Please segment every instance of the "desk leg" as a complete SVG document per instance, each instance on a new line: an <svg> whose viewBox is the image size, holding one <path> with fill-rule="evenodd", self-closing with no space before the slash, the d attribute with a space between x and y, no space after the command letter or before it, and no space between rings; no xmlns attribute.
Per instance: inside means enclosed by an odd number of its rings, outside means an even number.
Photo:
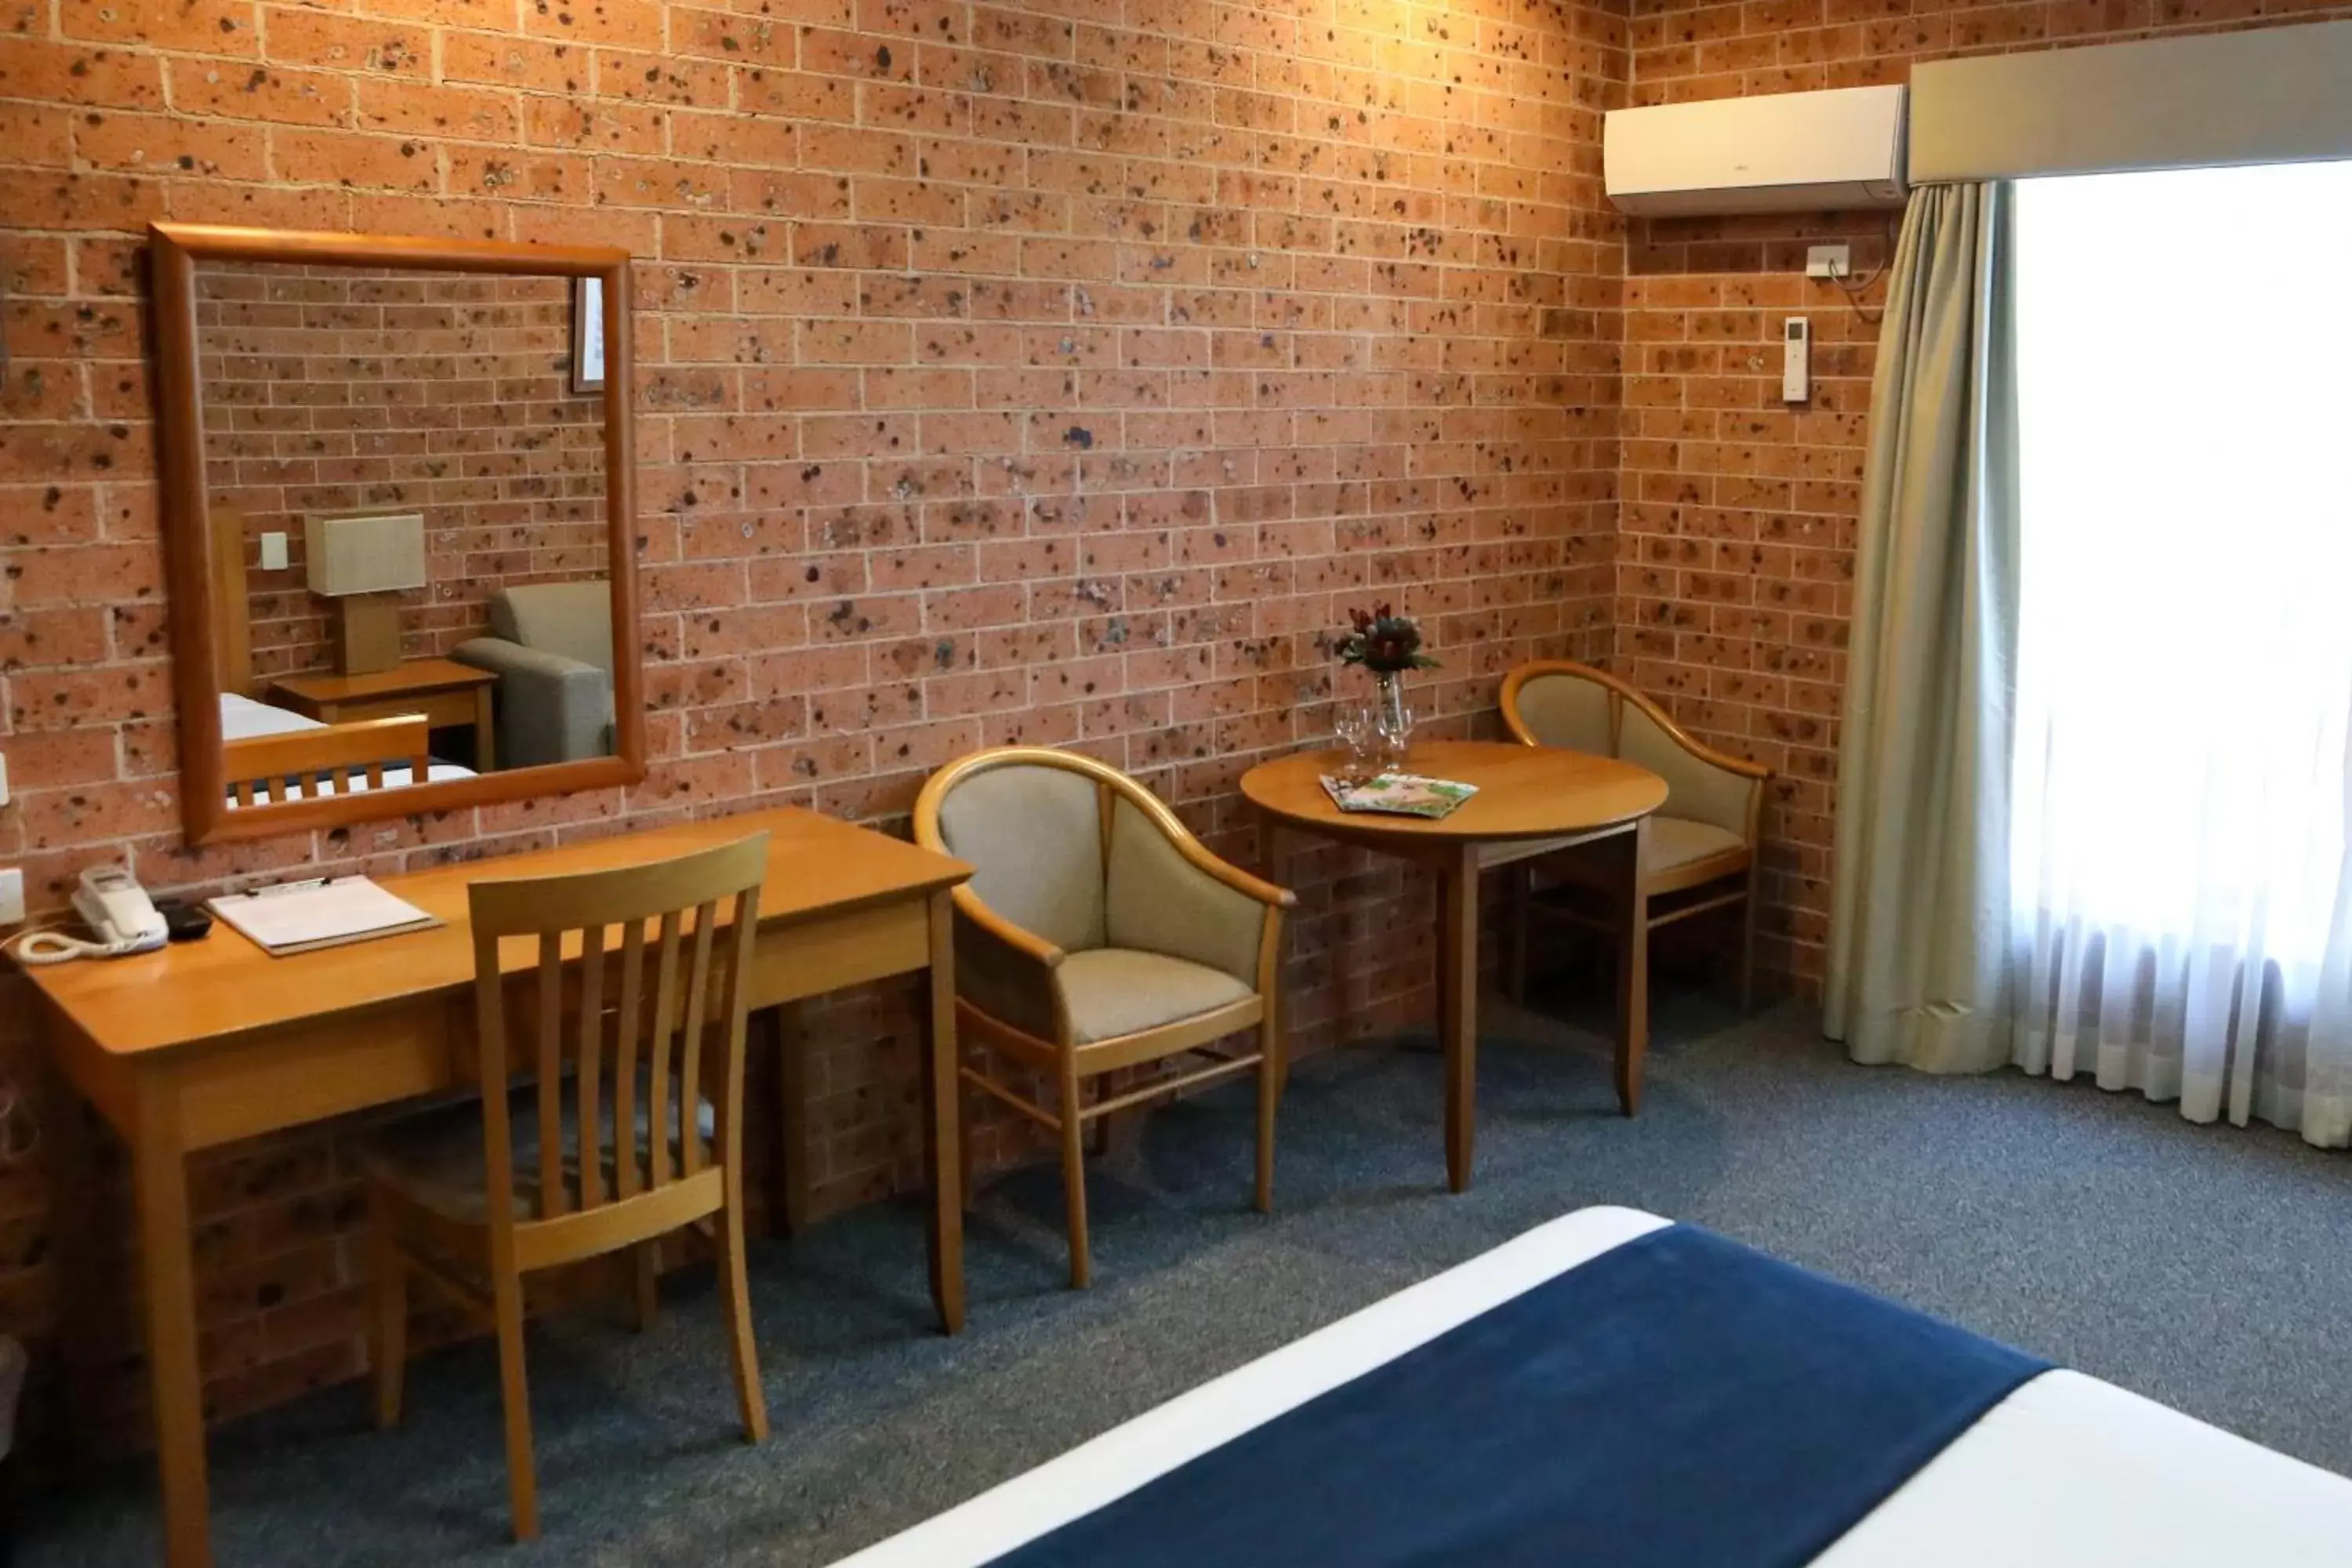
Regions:
<svg viewBox="0 0 2352 1568"><path fill-rule="evenodd" d="M1647 899L1642 875L1649 823L1644 817L1631 831L1616 836L1612 844L1619 859L1613 890L1620 932L1618 950L1618 986L1619 1021L1615 1062L1616 1087L1622 1114L1631 1117L1639 1111L1643 1059L1647 1046L1649 997Z"/></svg>
<svg viewBox="0 0 2352 1568"><path fill-rule="evenodd" d="M1439 1026L1445 1062L1445 1144L1449 1186L1457 1194L1470 1187L1475 1155L1477 952L1479 868L1475 846L1467 847L1440 868Z"/></svg>
<svg viewBox="0 0 2352 1568"><path fill-rule="evenodd" d="M173 1568L199 1568L211 1563L202 1382L199 1362L184 1152L180 1138L176 1089L150 1081L139 1087L133 1176L139 1223L142 1291L163 1501L166 1563Z"/></svg>
<svg viewBox="0 0 2352 1568"><path fill-rule="evenodd" d="M960 1333L964 1321L961 1168L960 1111L961 1090L956 1022L951 895L945 889L930 896L925 1042L922 1054L926 1158L932 1205L929 1237L930 1291L946 1333Z"/></svg>
<svg viewBox="0 0 2352 1568"><path fill-rule="evenodd" d="M86 1473L97 1451L89 1416L100 1408L97 1373L102 1358L102 1334L117 1326L99 1307L102 1284L92 1224L73 1223L61 1200L55 1205L52 1242L62 1306L59 1343L64 1387L63 1438L71 1473L78 1479ZM37 1110L47 1146L54 1194L95 1194L98 1190L89 1107L51 1059L44 1057L43 1098ZM111 1212L87 1199L82 1219Z"/></svg>
<svg viewBox="0 0 2352 1568"><path fill-rule="evenodd" d="M772 1037L774 1081L778 1095L770 1189L772 1230L775 1234L795 1236L803 1233L809 1225L810 1195L808 1144L806 1038L799 1003L787 1003L772 1009L766 1032Z"/></svg>

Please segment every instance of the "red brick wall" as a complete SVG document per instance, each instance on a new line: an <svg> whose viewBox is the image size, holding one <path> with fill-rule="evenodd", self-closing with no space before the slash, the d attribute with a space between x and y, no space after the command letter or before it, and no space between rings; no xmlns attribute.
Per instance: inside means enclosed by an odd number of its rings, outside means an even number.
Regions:
<svg viewBox="0 0 2352 1568"><path fill-rule="evenodd" d="M1616 0L1281 0L1234 5L1199 0L791 0L740 12L651 0L355 0L337 5L0 0L0 268L13 360L0 421L0 736L19 795L0 816L0 863L26 865L39 905L94 858L121 854L157 889L317 862L387 870L678 816L792 801L864 820L898 818L928 768L976 745L1017 739L1078 745L1137 771L1230 852L1248 853L1234 780L1251 761L1323 733L1336 683L1321 637L1348 605L1380 596L1422 616L1446 667L1416 688L1442 731L1485 723L1499 672L1531 655L1608 652L1615 505L1620 230L1599 195L1598 113L1622 98L1625 23ZM179 846L138 235L151 218L620 244L639 256L641 558L653 771L633 789L191 853ZM358 1279L348 1152L335 1130L315 1130L205 1160L199 1253L214 1408L229 1414L355 1370ZM1296 927L1295 1018L1307 1045L1387 1024L1426 1005L1425 892L1395 872L1319 854L1284 869L1308 899ZM820 1201L845 1204L908 1181L916 1154L904 997L877 992L817 1016L813 1118ZM49 1206L38 1165L0 1175L0 1327L45 1337L58 1308L38 1242ZM29 1009L19 987L0 992L0 1051L23 1065Z"/></svg>
<svg viewBox="0 0 2352 1568"><path fill-rule="evenodd" d="M1769 813L1762 962L1810 996L1822 981L1837 743L1855 531L1876 331L1832 286L1802 277L1807 243L1846 238L1861 275L1883 264L1893 227L1885 216L1850 214L1787 217L1635 221L1627 237L1622 496L1614 624L1616 664L1704 739L1769 763L1780 773ZM2041 0L1975 6L1938 0L1769 0L1703 5L1634 1L1631 101L1638 104L1905 81L1914 60L2352 15L2352 7L2273 0ZM1798 410L1780 401L1780 327L1793 313L1813 324L1815 395ZM1885 301L1882 286L1863 295L1873 317Z"/></svg>
<svg viewBox="0 0 2352 1568"><path fill-rule="evenodd" d="M198 343L213 515L242 515L247 535L248 632L257 679L331 668L331 604L306 591L305 518L368 510L423 512L428 583L403 599L403 648L410 658L437 655L488 629L489 600L501 586L602 577L606 568L602 395L572 393L570 379L572 281L559 277L508 279L251 263L206 263L198 269ZM259 535L286 532L289 562L283 571L259 568Z"/></svg>

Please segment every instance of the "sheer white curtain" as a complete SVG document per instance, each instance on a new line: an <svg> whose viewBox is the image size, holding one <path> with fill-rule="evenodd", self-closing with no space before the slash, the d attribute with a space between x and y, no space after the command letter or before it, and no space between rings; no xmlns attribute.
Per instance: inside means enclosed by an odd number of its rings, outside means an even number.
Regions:
<svg viewBox="0 0 2352 1568"><path fill-rule="evenodd" d="M2328 1146L2352 1142L2352 768L2346 751L2352 698L2352 299L2340 276L2352 247L2352 164L2329 163L2025 181L2018 186L2017 350L2021 518L2011 872L2013 1059L2028 1068L2178 1100L2190 1119L2267 1120Z"/></svg>

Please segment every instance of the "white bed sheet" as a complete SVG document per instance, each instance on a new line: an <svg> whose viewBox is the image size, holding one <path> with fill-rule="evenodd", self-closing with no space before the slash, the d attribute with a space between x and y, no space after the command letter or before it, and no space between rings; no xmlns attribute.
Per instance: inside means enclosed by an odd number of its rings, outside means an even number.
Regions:
<svg viewBox="0 0 2352 1568"><path fill-rule="evenodd" d="M2352 1534L2352 1483L2081 1373L2058 1370L2026 1383L1814 1561L1817 1568L2212 1568L2342 1561ZM1620 1244L1670 1223L1635 1210L1598 1206L1566 1215L1197 1388L958 1507L842 1561L836 1568L973 1568L1124 1495L1160 1474Z"/></svg>
<svg viewBox="0 0 2352 1568"><path fill-rule="evenodd" d="M223 693L220 698L223 741L233 741L324 728L320 722L289 710L278 708L238 694Z"/></svg>

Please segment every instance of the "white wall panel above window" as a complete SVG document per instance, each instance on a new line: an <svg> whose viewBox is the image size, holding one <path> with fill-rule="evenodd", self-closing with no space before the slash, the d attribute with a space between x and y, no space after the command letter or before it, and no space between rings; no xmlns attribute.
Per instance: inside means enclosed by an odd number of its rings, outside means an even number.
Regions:
<svg viewBox="0 0 2352 1568"><path fill-rule="evenodd" d="M2245 32L1921 63L1911 77L1909 171L1913 185L1998 178L2352 159L2352 22L2331 22Z"/></svg>

